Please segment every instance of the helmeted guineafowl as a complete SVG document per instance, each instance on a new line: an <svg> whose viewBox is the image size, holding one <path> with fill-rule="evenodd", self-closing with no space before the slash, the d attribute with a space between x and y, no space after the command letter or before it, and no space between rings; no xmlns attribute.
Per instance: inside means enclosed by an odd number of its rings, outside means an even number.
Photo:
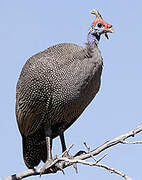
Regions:
<svg viewBox="0 0 142 180"><path fill-rule="evenodd" d="M43 169L45 170L48 162L52 160L52 155L51 151L52 147L52 139L58 136L60 136L62 147L62 151L65 151L66 147L64 137L64 131L73 124L82 113L95 96L100 88L100 80L102 71L103 63L100 51L97 47L101 34L105 34L108 37L107 33L113 33L112 25L105 22L97 10L92 10L91 13L96 15L96 19L92 24L89 30L87 39L88 41L85 47L82 47L75 44L69 43L58 44L47 49L31 57L26 63L23 68L18 81L16 91L16 116L19 129L22 136L23 152L24 161L28 168L33 168L39 164L41 160L46 162Z"/></svg>

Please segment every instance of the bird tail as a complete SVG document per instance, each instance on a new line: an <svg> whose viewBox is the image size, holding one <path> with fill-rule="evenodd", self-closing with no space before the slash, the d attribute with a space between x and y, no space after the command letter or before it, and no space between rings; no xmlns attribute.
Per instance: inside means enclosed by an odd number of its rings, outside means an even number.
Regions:
<svg viewBox="0 0 142 180"><path fill-rule="evenodd" d="M38 131L33 134L26 137L24 136L22 136L23 150L23 155L24 161L26 165L29 169L33 168L39 164L41 160L44 162L46 161L47 157L47 150L45 141L45 137L42 131Z"/></svg>

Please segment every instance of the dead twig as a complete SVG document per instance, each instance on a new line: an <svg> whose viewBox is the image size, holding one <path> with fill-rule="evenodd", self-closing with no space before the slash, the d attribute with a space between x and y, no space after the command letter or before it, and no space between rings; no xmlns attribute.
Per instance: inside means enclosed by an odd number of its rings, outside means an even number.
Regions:
<svg viewBox="0 0 142 180"><path fill-rule="evenodd" d="M131 180L133 179L128 176L123 172L115 169L109 166L102 164L98 163L100 164L96 164L97 167L100 167L105 169L111 172L112 173L118 174L119 175L125 179L126 180Z"/></svg>

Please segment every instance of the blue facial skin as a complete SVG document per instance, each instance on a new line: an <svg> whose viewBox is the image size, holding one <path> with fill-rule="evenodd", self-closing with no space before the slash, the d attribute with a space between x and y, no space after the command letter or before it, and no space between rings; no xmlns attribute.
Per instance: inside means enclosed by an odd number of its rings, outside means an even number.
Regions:
<svg viewBox="0 0 142 180"><path fill-rule="evenodd" d="M97 32L103 31L101 30L105 27L100 23L98 22L94 28L94 25L91 25L91 26L88 33L88 38L87 36L88 44L91 46L89 47L93 47L94 43L97 45L98 45L100 38L100 34Z"/></svg>

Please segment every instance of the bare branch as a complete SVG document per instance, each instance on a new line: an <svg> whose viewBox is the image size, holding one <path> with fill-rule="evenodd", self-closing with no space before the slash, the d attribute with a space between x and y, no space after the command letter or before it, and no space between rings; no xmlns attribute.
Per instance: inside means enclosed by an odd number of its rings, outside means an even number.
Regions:
<svg viewBox="0 0 142 180"><path fill-rule="evenodd" d="M96 164L97 167L100 167L105 169L111 172L112 173L118 174L119 175L125 179L127 180L131 180L133 179L129 177L121 171L115 169L106 165L102 164L98 163L100 164Z"/></svg>
<svg viewBox="0 0 142 180"><path fill-rule="evenodd" d="M90 150L90 147L88 146L86 142L84 142L85 147L88 149L88 152L91 156L93 160L97 163L103 159L108 155L106 154L97 160L92 154Z"/></svg>
<svg viewBox="0 0 142 180"><path fill-rule="evenodd" d="M123 141L120 143L125 144L142 144L142 141L137 141L131 142Z"/></svg>
<svg viewBox="0 0 142 180"><path fill-rule="evenodd" d="M64 157L65 153L70 151L70 150L73 146L73 145L69 147L66 151L57 157L55 159L52 164L52 166L59 163L62 165L63 169L69 166L74 165L77 163L80 163L85 165L94 166L100 167L105 169L111 172L119 175L125 179L126 180L133 180L121 171L115 169L106 165L98 163L106 156L106 155L101 158L98 160L97 160L92 156L95 156L99 154L105 150L111 147L120 143L127 144L138 144L142 143L142 141L131 142L129 143L125 141L126 139L130 137L134 137L134 135L140 133L142 130L142 126L139 127L129 132L125 134L124 134L104 143L104 144L98 147L92 151L90 151L90 149L85 142L85 145L88 150L88 153L79 155L71 158L71 159ZM40 175L40 172L41 168L36 168L38 169L30 169L13 175L5 178L0 178L0 180L17 180L22 179L27 177L36 175ZM55 173L61 169L57 169L56 171L53 171L51 167L46 171L46 173L44 174ZM89 158L94 158L92 159L96 161L94 162L89 162L84 160Z"/></svg>
<svg viewBox="0 0 142 180"><path fill-rule="evenodd" d="M128 176L123 172L115 169L109 166L102 164L98 163L99 160L97 160L97 162L92 163L94 162L88 162L84 160L76 159L70 160L69 158L68 160L66 159L63 160L70 162L71 163L78 163L91 166L95 166L103 168L111 172L112 173L118 174L119 175L125 179L127 180L131 180L133 179Z"/></svg>
<svg viewBox="0 0 142 180"><path fill-rule="evenodd" d="M94 150L90 152L94 155L93 156L99 155L98 154L107 149L111 147L112 146L116 145L120 143L126 139L130 137L134 137L134 136L142 131L142 126L139 127L133 130L128 132L128 133L123 134L109 141L105 142L105 143ZM80 155L81 160L82 159L86 159L91 157L92 156L88 153L86 154Z"/></svg>

